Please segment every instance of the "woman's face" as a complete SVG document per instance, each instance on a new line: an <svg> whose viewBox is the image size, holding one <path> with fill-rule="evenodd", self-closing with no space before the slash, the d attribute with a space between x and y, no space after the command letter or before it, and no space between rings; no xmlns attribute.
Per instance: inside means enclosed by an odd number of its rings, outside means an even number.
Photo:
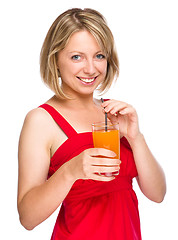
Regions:
<svg viewBox="0 0 178 240"><path fill-rule="evenodd" d="M64 92L68 94L73 96L77 94L84 95L93 94L93 92L101 82L105 79L107 70L107 61L99 45L93 35L86 31L80 31L73 34L65 48L61 51L58 54L57 64L60 72L62 83L62 88Z"/></svg>

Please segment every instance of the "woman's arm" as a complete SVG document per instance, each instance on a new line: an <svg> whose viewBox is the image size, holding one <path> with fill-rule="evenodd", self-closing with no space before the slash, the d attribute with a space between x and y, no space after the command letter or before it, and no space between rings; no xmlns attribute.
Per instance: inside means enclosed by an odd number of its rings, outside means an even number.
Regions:
<svg viewBox="0 0 178 240"><path fill-rule="evenodd" d="M141 190L145 196L146 196L151 200L157 202L161 202L164 198L166 191L166 185L165 176L163 171L158 163L152 154L147 145L143 135L140 132L138 122L138 117L136 112L134 108L130 105L126 103L114 100L110 100L103 103L102 105L105 109L108 114L108 116L113 123L119 122L121 134L126 137L131 147L133 152L138 174L137 180Z"/></svg>
<svg viewBox="0 0 178 240"><path fill-rule="evenodd" d="M46 114L43 110L39 109L35 109L30 112L25 119L20 138L19 145L19 171L18 194L18 208L20 220L22 224L25 228L30 230L50 216L60 204L66 196L70 189L74 181L67 173L65 166L61 167L48 181L47 178L50 161L50 155L51 139L50 118L48 119Z"/></svg>
<svg viewBox="0 0 178 240"><path fill-rule="evenodd" d="M19 171L18 194L18 209L21 223L26 229L31 230L51 215L63 201L67 195L75 181L79 179L91 179L101 181L110 181L114 179L114 177L108 177L100 176L94 173L114 172L119 170L120 161L117 159L109 159L115 156L115 153L106 149L99 149L95 148L87 149L77 156L68 161L64 164L47 180L47 178L50 162L50 151L53 140L52 139L51 118L43 109L35 109L28 114L25 120L22 130L19 143ZM98 154L107 157L105 158L97 158Z"/></svg>
<svg viewBox="0 0 178 240"><path fill-rule="evenodd" d="M147 145L143 135L141 134L134 139L128 139L129 142L133 152L135 163L137 168L138 174L137 180L140 188L144 195L151 200L159 203L163 201L166 191L166 185L165 176L163 171L161 167L158 163L149 149Z"/></svg>

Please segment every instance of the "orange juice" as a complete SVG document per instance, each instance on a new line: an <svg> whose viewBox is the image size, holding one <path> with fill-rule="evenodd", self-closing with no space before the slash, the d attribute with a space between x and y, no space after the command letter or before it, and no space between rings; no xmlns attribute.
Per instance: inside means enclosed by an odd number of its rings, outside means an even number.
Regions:
<svg viewBox="0 0 178 240"><path fill-rule="evenodd" d="M93 127L93 133L92 131L94 147L97 148L105 148L110 150L116 153L116 157L114 157L120 159L120 137L118 123L117 126L110 123L108 123L107 128L104 124L100 123L97 123L92 125ZM112 174L107 173L106 176L113 175L117 175L114 173L110 173Z"/></svg>

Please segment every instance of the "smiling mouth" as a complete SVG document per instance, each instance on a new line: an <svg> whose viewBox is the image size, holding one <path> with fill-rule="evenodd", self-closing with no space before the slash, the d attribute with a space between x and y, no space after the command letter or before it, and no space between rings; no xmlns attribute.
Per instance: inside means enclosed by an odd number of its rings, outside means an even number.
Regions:
<svg viewBox="0 0 178 240"><path fill-rule="evenodd" d="M91 83L95 81L97 77L91 78L86 78L76 77L83 82L87 83Z"/></svg>

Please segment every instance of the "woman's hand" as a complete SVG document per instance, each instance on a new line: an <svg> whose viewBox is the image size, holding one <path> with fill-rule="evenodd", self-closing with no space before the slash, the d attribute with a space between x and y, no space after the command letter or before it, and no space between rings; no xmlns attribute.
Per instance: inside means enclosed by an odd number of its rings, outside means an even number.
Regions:
<svg viewBox="0 0 178 240"><path fill-rule="evenodd" d="M135 109L130 105L124 102L119 101L115 100L109 100L102 103L102 107L103 107L105 112L107 112L108 117L110 121L114 124L115 123L119 123L120 131L121 135L125 136L127 139L131 139L134 140L138 135L139 137L140 133L138 121L138 117Z"/></svg>
<svg viewBox="0 0 178 240"><path fill-rule="evenodd" d="M116 155L115 153L109 150L102 148L91 148L85 150L77 156L73 158L69 161L66 163L68 167L68 172L72 178L75 178L75 180L81 179L85 179L85 180L89 179L101 181L110 181L116 178L113 176L108 176L100 175L100 173L109 173L118 172L120 168L120 163L122 162L118 159L113 159Z"/></svg>
<svg viewBox="0 0 178 240"><path fill-rule="evenodd" d="M144 194L146 196L153 201L157 202L161 202L164 198L166 191L166 183L164 173L162 169L152 154L147 145L145 141L144 136L140 133L137 114L134 108L130 105L126 103L119 101L113 100L109 100L102 103L102 106L107 114L108 112L108 117L112 123L119 123L121 135L124 135L130 143L133 153L135 162L137 169L138 175L137 180L141 190Z"/></svg>

